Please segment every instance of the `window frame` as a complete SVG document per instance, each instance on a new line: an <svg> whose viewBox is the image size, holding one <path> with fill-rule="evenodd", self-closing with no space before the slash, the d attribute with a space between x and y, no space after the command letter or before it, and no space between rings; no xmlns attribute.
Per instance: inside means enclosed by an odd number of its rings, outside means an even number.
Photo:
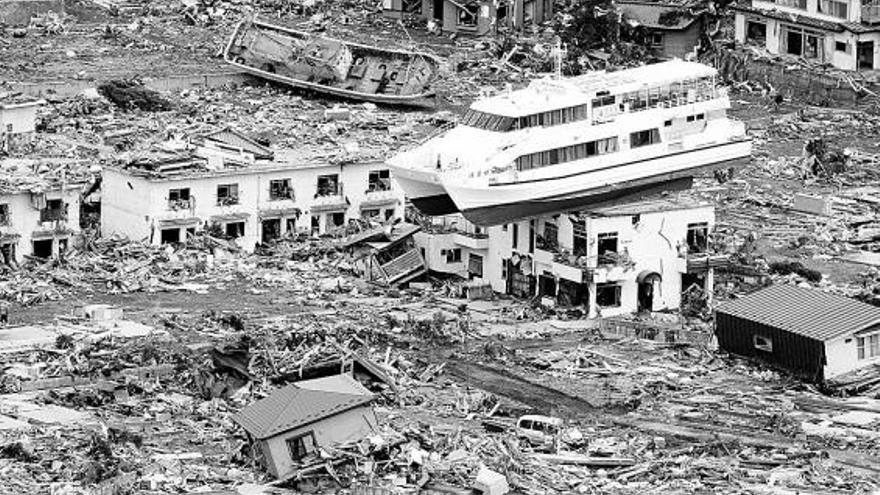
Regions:
<svg viewBox="0 0 880 495"><path fill-rule="evenodd" d="M285 443L288 448L288 455L292 461L299 461L318 450L313 430L309 430L307 431L296 435L289 438L285 439ZM304 441L301 442L302 448L302 455L299 454L299 447L296 443L306 438L311 438L311 445L312 449L310 452Z"/></svg>

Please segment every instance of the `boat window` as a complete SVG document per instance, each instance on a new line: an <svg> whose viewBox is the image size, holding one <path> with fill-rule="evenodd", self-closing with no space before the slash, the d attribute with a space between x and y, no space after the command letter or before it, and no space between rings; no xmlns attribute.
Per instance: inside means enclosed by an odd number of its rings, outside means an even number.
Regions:
<svg viewBox="0 0 880 495"><path fill-rule="evenodd" d="M474 110L469 110L464 117L462 121L463 125L499 132L506 132L513 128L515 120L514 118L500 116Z"/></svg>
<svg viewBox="0 0 880 495"><path fill-rule="evenodd" d="M390 80L394 81L395 80L396 80L398 73L396 72L392 72L390 76Z"/></svg>
<svg viewBox="0 0 880 495"><path fill-rule="evenodd" d="M606 106L615 104L615 96L610 95L608 96L598 97L592 100L592 104L594 108L597 107Z"/></svg>
<svg viewBox="0 0 880 495"><path fill-rule="evenodd" d="M519 171L523 171L582 159L593 156L608 154L618 151L618 139L615 137L611 137L578 144L529 154L521 156L516 159L516 166Z"/></svg>
<svg viewBox="0 0 880 495"><path fill-rule="evenodd" d="M659 143L660 141L659 129L655 128L646 130L630 133L630 148L636 148L653 144Z"/></svg>

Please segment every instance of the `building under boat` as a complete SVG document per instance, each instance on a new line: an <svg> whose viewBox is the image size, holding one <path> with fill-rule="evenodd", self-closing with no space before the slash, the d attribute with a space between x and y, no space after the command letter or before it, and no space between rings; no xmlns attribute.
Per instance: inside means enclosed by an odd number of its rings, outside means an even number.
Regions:
<svg viewBox="0 0 880 495"><path fill-rule="evenodd" d="M677 60L615 72L596 72L577 77L535 80L526 88L475 101L458 126L390 159L389 166L414 205L426 214L435 215L460 211L474 224L486 226L561 210L588 207L663 189L688 187L693 176L708 170L745 164L751 153L751 144L743 124L726 117L730 104L726 89L717 85L717 70L701 64Z"/></svg>

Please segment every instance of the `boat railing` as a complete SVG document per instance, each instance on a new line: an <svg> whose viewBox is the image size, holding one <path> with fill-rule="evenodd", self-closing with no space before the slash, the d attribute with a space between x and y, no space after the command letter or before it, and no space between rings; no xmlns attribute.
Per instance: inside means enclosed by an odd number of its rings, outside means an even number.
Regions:
<svg viewBox="0 0 880 495"><path fill-rule="evenodd" d="M660 108L672 108L700 102L723 98L728 96L728 90L724 87L714 87L712 88L699 89L690 95L685 95L668 98L647 103L643 106L635 106L627 105L621 110L613 112L605 112L592 118L592 124L604 123L612 121L618 116L623 114L640 112Z"/></svg>

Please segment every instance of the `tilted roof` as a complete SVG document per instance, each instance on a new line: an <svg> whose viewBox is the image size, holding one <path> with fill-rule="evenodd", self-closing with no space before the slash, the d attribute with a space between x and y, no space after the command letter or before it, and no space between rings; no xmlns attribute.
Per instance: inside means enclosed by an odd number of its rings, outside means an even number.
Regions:
<svg viewBox="0 0 880 495"><path fill-rule="evenodd" d="M759 323L820 341L828 341L844 335L854 333L880 324L880 308L846 297L791 285L775 285L724 304L717 309L716 313L725 314Z"/></svg>
<svg viewBox="0 0 880 495"><path fill-rule="evenodd" d="M342 393L304 389L293 385L289 385L246 407L231 418L257 439L265 439L297 428L371 402L376 397L372 395Z"/></svg>
<svg viewBox="0 0 880 495"><path fill-rule="evenodd" d="M685 6L673 4L627 0L618 2L618 6L623 13L632 20L647 28L665 30L683 30L687 28L698 19L694 16L689 14ZM666 12L683 11L682 15L678 16L673 24L664 24L660 22L660 17Z"/></svg>

